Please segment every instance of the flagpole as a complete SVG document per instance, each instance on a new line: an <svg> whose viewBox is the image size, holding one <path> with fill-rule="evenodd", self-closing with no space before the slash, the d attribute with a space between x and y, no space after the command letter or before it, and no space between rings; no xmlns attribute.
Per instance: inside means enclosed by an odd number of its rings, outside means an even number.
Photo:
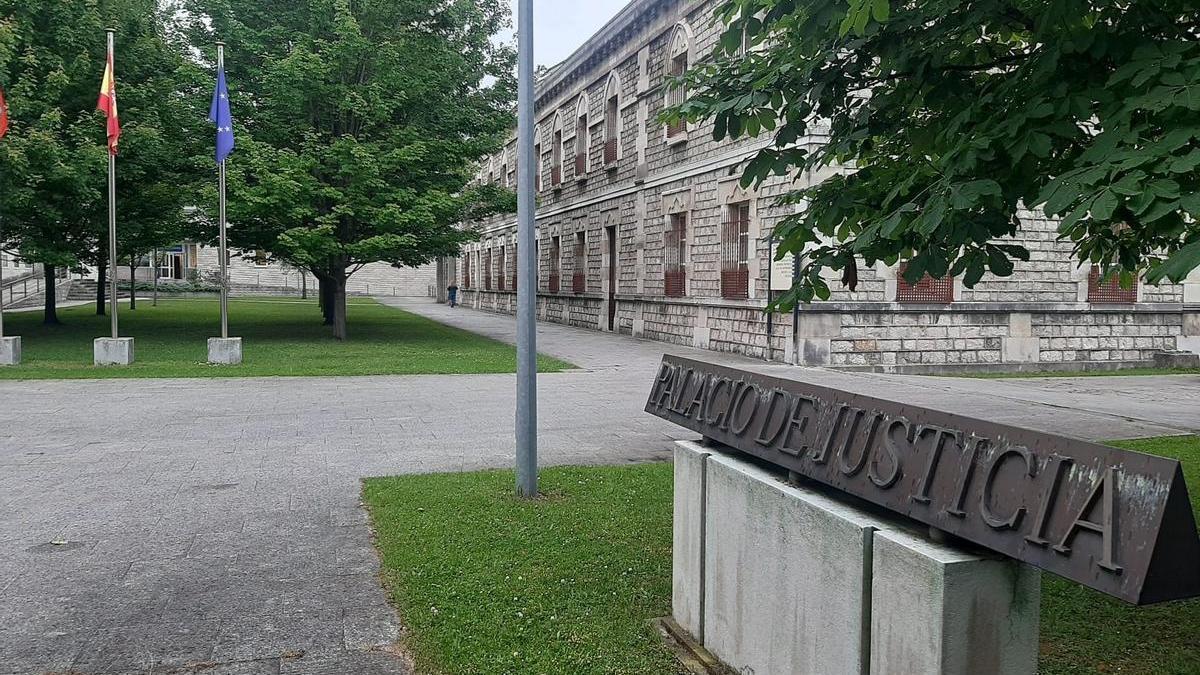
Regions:
<svg viewBox="0 0 1200 675"><path fill-rule="evenodd" d="M538 495L536 302L537 277L536 262L534 173L538 165L534 157L533 143L534 95L533 44L533 0L520 0L518 6L518 225L518 286L517 329L518 369L516 399L516 471L518 496L531 499Z"/></svg>
<svg viewBox="0 0 1200 675"><path fill-rule="evenodd" d="M226 160L222 159L218 166L219 214L219 247L221 284L220 291L221 337L225 339L229 338L228 319L228 292L229 288L227 264L228 260L227 247L226 187ZM216 42L217 50L218 72L224 71L224 42Z"/></svg>
<svg viewBox="0 0 1200 675"><path fill-rule="evenodd" d="M109 153L108 192L109 206L109 269L111 277L110 294L111 333L113 339L119 339L118 304L118 268L116 230L116 158L110 146ZM106 29L108 57L114 64L112 76L115 80L114 37L115 29Z"/></svg>

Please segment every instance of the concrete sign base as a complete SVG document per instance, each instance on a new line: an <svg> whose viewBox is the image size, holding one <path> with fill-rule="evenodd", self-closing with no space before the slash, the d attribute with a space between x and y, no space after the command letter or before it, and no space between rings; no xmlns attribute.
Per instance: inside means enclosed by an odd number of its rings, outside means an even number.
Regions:
<svg viewBox="0 0 1200 675"><path fill-rule="evenodd" d="M801 673L1033 673L1036 668L1040 573L1025 565L937 544L908 529L908 522L870 511L824 490L787 484L785 475L746 460L744 455L720 451L690 442L678 442L675 452L673 615L678 624L735 671L763 675Z"/></svg>
<svg viewBox="0 0 1200 675"><path fill-rule="evenodd" d="M21 336L0 338L0 366L15 366L20 365L22 356L22 349Z"/></svg>
<svg viewBox="0 0 1200 675"><path fill-rule="evenodd" d="M98 366L126 366L134 363L134 338L97 338L94 342L94 364Z"/></svg>
<svg viewBox="0 0 1200 675"><path fill-rule="evenodd" d="M208 363L216 365L240 365L242 361L242 338L208 338Z"/></svg>

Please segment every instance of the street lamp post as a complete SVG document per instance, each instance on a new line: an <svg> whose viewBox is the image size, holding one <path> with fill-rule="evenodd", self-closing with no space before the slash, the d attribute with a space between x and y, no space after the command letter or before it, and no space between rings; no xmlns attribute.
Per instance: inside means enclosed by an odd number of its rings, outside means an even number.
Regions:
<svg viewBox="0 0 1200 675"><path fill-rule="evenodd" d="M534 171L537 165L533 150L534 90L533 41L533 0L519 0L518 7L518 231L518 277L517 335L518 363L516 417L516 470L518 495L527 499L538 495L537 454L537 388L536 299L537 279L536 264Z"/></svg>

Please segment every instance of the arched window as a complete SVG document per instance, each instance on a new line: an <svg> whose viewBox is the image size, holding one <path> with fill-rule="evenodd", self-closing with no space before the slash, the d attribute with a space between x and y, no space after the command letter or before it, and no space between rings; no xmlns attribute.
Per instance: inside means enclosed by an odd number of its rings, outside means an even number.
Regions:
<svg viewBox="0 0 1200 675"><path fill-rule="evenodd" d="M534 188L535 192L540 192L542 188L542 170L543 172L542 140L541 125L535 126L533 137L534 139Z"/></svg>
<svg viewBox="0 0 1200 675"><path fill-rule="evenodd" d="M589 101L586 92L579 97L576 106L576 116L577 120L575 138L575 150L574 167L576 180L586 177L590 167Z"/></svg>
<svg viewBox="0 0 1200 675"><path fill-rule="evenodd" d="M685 24L679 24L675 29L670 40L667 54L666 73L669 78L678 77L686 73L692 63L692 40L690 31ZM670 107L681 105L686 99L686 89L681 86L668 85L666 89L665 106ZM667 125L666 132L666 137L669 141L686 138L687 124L683 119Z"/></svg>
<svg viewBox="0 0 1200 675"><path fill-rule="evenodd" d="M605 166L610 169L615 168L619 158L621 125L620 114L620 82L618 74L614 72L610 76L606 85L605 93L604 124L604 149L603 158Z"/></svg>
<svg viewBox="0 0 1200 675"><path fill-rule="evenodd" d="M564 136L561 110L556 116L552 127L551 146L551 183L552 187L558 187L562 181L563 147Z"/></svg>

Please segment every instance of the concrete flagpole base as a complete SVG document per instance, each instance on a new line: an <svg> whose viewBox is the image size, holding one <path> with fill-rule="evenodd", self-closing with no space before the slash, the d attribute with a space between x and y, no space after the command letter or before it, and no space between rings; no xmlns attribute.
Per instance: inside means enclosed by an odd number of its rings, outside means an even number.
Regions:
<svg viewBox="0 0 1200 675"><path fill-rule="evenodd" d="M215 365L240 365L243 359L242 354L242 337L232 338L208 338L208 363Z"/></svg>
<svg viewBox="0 0 1200 675"><path fill-rule="evenodd" d="M17 336L0 338L0 367L5 366L15 366L20 365L22 356L22 346L21 337Z"/></svg>
<svg viewBox="0 0 1200 675"><path fill-rule="evenodd" d="M127 366L134 363L134 338L97 338L94 342L94 364L98 366Z"/></svg>
<svg viewBox="0 0 1200 675"><path fill-rule="evenodd" d="M786 483L783 472L767 470L737 454L681 440L675 448L673 616L678 625L735 672L777 675L800 673L838 673L1023 674L1036 672L1040 598L1040 572L1024 564L930 541L906 521L872 511L817 487Z"/></svg>

